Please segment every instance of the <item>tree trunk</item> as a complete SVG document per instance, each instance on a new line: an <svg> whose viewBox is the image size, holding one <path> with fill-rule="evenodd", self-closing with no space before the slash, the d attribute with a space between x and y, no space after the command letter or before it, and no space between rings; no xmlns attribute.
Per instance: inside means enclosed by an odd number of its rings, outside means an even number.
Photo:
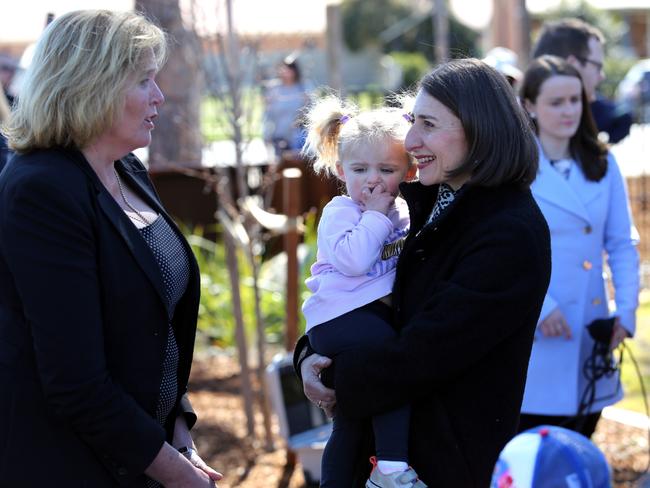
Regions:
<svg viewBox="0 0 650 488"><path fill-rule="evenodd" d="M447 9L446 0L434 0L433 30L435 34L434 45L434 50L435 58L437 63L443 63L449 60L449 14Z"/></svg>
<svg viewBox="0 0 650 488"><path fill-rule="evenodd" d="M252 239L249 246L249 255L253 277L253 283L257 339L258 355L257 375L260 388L258 392L258 396L263 417L265 436L265 449L268 453L274 450L273 435L271 421L271 410L267 393L268 389L266 378L266 344L265 325L261 307L261 297L258 278L259 278L259 264Z"/></svg>
<svg viewBox="0 0 650 488"><path fill-rule="evenodd" d="M142 12L159 25L169 36L169 59L157 76L157 81L165 97L165 102L160 109L160 115L156 122L156 126L149 149L149 165L153 170L162 169L168 164L196 167L201 166L202 142L200 127L200 102L202 90L201 50L195 33L184 28L182 21L178 0L136 0L136 9Z"/></svg>
<svg viewBox="0 0 650 488"><path fill-rule="evenodd" d="M244 325L239 279L240 273L237 258L237 247L233 236L225 229L223 236L226 252L226 259L231 285L233 305L233 312L235 320L235 336L239 355L239 359L241 370L241 389L247 422L247 433L250 439L253 439L255 435L255 428L253 408L253 391L250 379L250 370L248 364L248 351Z"/></svg>

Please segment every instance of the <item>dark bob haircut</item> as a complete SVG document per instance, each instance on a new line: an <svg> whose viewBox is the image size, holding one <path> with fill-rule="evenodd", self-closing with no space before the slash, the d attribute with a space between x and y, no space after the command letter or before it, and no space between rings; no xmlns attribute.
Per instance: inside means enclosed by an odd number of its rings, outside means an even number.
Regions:
<svg viewBox="0 0 650 488"><path fill-rule="evenodd" d="M503 75L479 59L460 59L440 65L420 81L420 89L447 107L461 122L468 145L468 153L465 161L460 167L448 173L450 178L470 173L469 185L490 187L511 184L528 187L536 177L538 165L538 149L529 119L517 101L512 89Z"/></svg>
<svg viewBox="0 0 650 488"><path fill-rule="evenodd" d="M571 155L578 163L587 179L591 181L599 181L607 173L607 148L598 138L598 131L590 110L590 105L583 86L581 90L582 110L580 121L576 132L569 141L569 150ZM582 83L582 79L577 69L564 59L557 56L545 55L533 60L526 70L520 90L520 97L524 106L527 101L534 104L537 100L544 82L554 76L567 76L577 78ZM536 133L538 131L537 123L534 121Z"/></svg>

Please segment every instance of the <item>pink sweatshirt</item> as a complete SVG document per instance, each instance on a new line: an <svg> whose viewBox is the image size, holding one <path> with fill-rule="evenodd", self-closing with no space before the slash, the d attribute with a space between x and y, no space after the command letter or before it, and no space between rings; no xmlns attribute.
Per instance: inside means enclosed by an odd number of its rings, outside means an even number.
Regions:
<svg viewBox="0 0 650 488"><path fill-rule="evenodd" d="M306 330L374 301L391 293L398 256L394 255L386 260L382 259L382 251L385 245L399 240L407 235L409 226L409 216L406 202L398 197L387 216L378 211L370 210L363 212L358 204L346 196L336 196L325 206L318 227L317 250L317 259L311 268L311 277L306 280L306 284L312 293L303 304L302 310L306 320Z"/></svg>

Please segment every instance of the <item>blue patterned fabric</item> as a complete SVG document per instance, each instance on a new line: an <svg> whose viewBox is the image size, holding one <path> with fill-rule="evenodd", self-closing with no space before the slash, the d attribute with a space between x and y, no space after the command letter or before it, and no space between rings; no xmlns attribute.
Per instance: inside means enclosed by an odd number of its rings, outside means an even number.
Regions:
<svg viewBox="0 0 650 488"><path fill-rule="evenodd" d="M164 283L169 314L167 341L160 390L160 394L156 412L156 419L163 426L177 401L177 375L179 356L178 348L171 321L175 307L187 288L190 272L189 260L179 238L163 217L159 216L152 224L138 230L151 249L160 268ZM147 480L147 488L156 488L162 485L153 480Z"/></svg>

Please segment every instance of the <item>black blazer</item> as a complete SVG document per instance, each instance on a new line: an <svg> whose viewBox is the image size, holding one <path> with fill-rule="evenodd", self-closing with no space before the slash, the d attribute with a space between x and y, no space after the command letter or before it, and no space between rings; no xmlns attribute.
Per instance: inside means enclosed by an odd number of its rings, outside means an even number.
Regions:
<svg viewBox="0 0 650 488"><path fill-rule="evenodd" d="M173 431L173 413L165 429L154 420L169 326L163 280L151 250L78 150L51 149L14 156L0 178L0 486L40 487L44 485L73 487L144 486L143 472ZM155 210L170 223L181 238L192 264L188 288L177 306L172 321L180 352L177 414L185 413L190 428L196 419L185 396L191 364L200 291L199 272L190 247L163 208L142 163L131 154L115 164L122 178Z"/></svg>
<svg viewBox="0 0 650 488"><path fill-rule="evenodd" d="M529 190L510 187L489 188L467 187L450 206L437 223L423 229L437 195L438 186L427 187L417 183L402 184L401 190L409 205L412 227L398 262L393 292L394 322L400 332L397 340L342 353L334 358L338 413L353 418L364 418L408 404L412 404L409 461L423 481L430 486L445 488L487 488L499 451L516 432L534 331L550 277L550 238L547 225ZM363 486L367 476L369 451L360 453L356 486Z"/></svg>

